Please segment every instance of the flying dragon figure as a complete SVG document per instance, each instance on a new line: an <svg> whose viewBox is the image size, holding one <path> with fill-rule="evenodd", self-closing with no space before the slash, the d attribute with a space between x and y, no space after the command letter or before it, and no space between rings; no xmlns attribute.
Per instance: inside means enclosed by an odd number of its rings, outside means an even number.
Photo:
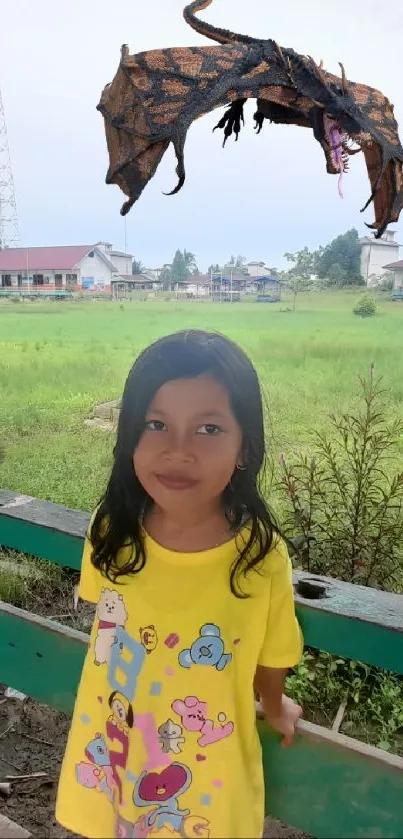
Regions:
<svg viewBox="0 0 403 839"><path fill-rule="evenodd" d="M117 184L128 198L120 210L123 216L129 211L153 176L168 146L172 143L176 154L178 183L170 194L178 193L185 181L184 149L187 132L194 120L219 107L227 108L216 127L224 131L224 143L233 133L237 140L243 121L243 108L247 98L257 99L256 127L259 134L265 122L294 125L310 128L325 153L327 172L339 176L339 191L342 174L347 170L350 156L363 151L371 187L371 194L363 210L374 202L375 222L370 226L378 239L389 224L398 220L403 204L403 149L400 142L392 105L381 92L365 85L347 80L343 65L340 78L328 72L312 58L281 47L273 39L259 39L217 28L196 18L196 13L211 5L212 0L196 0L184 8L185 21L197 32L218 43L213 46L158 49L130 55L127 45L122 47L119 68L112 82L105 87L98 108L104 118L110 164L105 182Z"/></svg>

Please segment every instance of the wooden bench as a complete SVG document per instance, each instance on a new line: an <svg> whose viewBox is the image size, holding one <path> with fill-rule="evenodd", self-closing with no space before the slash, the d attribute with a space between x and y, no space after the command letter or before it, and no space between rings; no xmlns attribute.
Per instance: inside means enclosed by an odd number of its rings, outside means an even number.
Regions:
<svg viewBox="0 0 403 839"><path fill-rule="evenodd" d="M286 751L280 747L278 738L259 719L258 724L262 743L266 782L267 813L320 839L330 837L369 839L398 839L403 836L403 759L333 731L305 722L301 723L294 748ZM310 574L295 573L297 609L307 645L403 675L403 596L386 593L325 578L313 578ZM88 642L87 635L7 604L0 601L0 681L24 692L36 700L67 712L73 708L77 686ZM89 522L88 514L0 489L0 545L42 558L68 568L79 570L84 536Z"/></svg>

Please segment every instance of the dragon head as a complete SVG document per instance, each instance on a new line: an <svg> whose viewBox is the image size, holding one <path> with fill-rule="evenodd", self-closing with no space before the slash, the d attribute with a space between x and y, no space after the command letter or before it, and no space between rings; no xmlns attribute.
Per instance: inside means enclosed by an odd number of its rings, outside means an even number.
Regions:
<svg viewBox="0 0 403 839"><path fill-rule="evenodd" d="M350 156L363 152L371 185L371 194L362 211L374 200L375 222L368 226L375 230L377 239L381 236L389 223L397 221L403 205L403 149L400 143L393 107L385 96L379 91L370 87L347 80L343 66L341 78L328 73L310 57L299 56L291 50L282 51L275 45L289 74L289 87L267 87L260 90L258 101L258 110L255 117L259 131L265 118L276 123L295 124L311 128L325 155L327 172L339 175L339 192L343 174L348 168Z"/></svg>

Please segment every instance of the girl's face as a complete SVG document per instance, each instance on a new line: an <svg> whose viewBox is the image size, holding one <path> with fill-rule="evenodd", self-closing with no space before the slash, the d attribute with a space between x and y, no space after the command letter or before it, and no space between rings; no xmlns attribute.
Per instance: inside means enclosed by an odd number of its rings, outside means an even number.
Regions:
<svg viewBox="0 0 403 839"><path fill-rule="evenodd" d="M231 410L227 393L210 375L203 375L196 378L169 381L158 390L147 412L145 419L145 428L133 456L135 472L144 489L162 511L183 512L197 504L200 509L219 501L234 472L237 464L241 465L242 431Z"/></svg>

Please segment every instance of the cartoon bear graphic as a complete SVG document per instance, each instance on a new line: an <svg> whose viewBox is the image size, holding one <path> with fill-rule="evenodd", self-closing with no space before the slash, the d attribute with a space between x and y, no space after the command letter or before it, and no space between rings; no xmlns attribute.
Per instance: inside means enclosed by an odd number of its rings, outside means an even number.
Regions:
<svg viewBox="0 0 403 839"><path fill-rule="evenodd" d="M158 641L158 637L154 625L149 625L145 627L140 627L140 639L148 655L157 647Z"/></svg>
<svg viewBox="0 0 403 839"><path fill-rule="evenodd" d="M127 619L127 614L122 595L114 590L103 588L101 593L96 612L96 616L98 620L97 632L94 649L95 657L95 664L100 665L109 662L110 651L112 646L116 641L117 628L123 628Z"/></svg>

